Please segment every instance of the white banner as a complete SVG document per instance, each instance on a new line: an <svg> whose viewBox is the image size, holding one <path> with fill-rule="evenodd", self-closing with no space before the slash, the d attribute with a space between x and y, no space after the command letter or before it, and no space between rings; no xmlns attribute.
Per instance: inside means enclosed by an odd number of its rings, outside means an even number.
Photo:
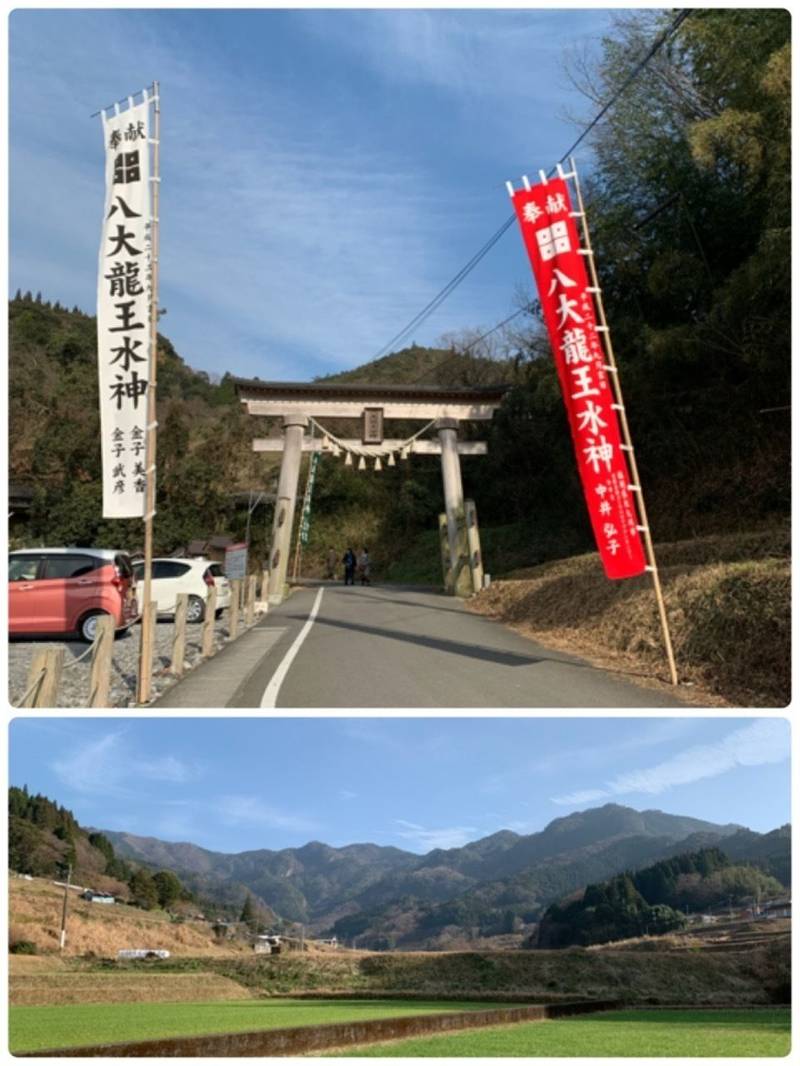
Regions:
<svg viewBox="0 0 800 1066"><path fill-rule="evenodd" d="M107 518L144 517L147 479L146 458L148 384L150 375L151 282L151 200L149 122L150 102L145 92L145 101L109 117L101 112L104 141L106 190L103 227L99 259L97 308L98 358L103 484L103 516Z"/></svg>

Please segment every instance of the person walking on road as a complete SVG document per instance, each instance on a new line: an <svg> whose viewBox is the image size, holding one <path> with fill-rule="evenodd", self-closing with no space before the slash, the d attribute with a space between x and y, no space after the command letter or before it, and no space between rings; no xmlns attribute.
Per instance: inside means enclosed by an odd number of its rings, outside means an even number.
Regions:
<svg viewBox="0 0 800 1066"><path fill-rule="evenodd" d="M358 570L360 578L361 586L370 584L370 562L368 550L365 546L359 556L358 563Z"/></svg>
<svg viewBox="0 0 800 1066"><path fill-rule="evenodd" d="M354 585L354 576L356 565L356 556L352 549L348 547L343 557L342 561L344 565L345 577L345 585Z"/></svg>
<svg viewBox="0 0 800 1066"><path fill-rule="evenodd" d="M326 579L335 579L336 575L336 568L338 559L336 549L331 547L328 552L326 568Z"/></svg>

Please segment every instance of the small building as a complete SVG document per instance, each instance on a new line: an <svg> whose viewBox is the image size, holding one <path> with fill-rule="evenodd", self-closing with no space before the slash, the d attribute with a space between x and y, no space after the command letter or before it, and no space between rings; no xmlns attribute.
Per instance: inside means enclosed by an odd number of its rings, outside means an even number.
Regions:
<svg viewBox="0 0 800 1066"><path fill-rule="evenodd" d="M170 951L163 949L120 949L117 954L117 958L122 959L136 960L143 959L166 959L170 957Z"/></svg>
<svg viewBox="0 0 800 1066"><path fill-rule="evenodd" d="M116 900L114 896L107 893L98 892L88 889L81 894L81 898L82 898L92 903L109 904L115 904Z"/></svg>
<svg viewBox="0 0 800 1066"><path fill-rule="evenodd" d="M278 935L259 935L255 937L253 947L255 953L270 954L280 954L282 950L282 937Z"/></svg>
<svg viewBox="0 0 800 1066"><path fill-rule="evenodd" d="M233 537L221 535L213 535L203 538L198 538L190 541L186 548L186 556L192 558L206 558L212 561L220 563L225 562L225 550L236 542Z"/></svg>
<svg viewBox="0 0 800 1066"><path fill-rule="evenodd" d="M791 899L779 899L768 901L762 905L761 910L760 917L766 919L791 918Z"/></svg>

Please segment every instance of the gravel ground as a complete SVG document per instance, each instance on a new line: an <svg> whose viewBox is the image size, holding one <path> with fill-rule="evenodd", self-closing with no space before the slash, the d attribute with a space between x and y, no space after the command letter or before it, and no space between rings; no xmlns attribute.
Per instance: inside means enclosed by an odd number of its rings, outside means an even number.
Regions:
<svg viewBox="0 0 800 1066"><path fill-rule="evenodd" d="M85 707L88 699L91 657L90 653L74 666L69 666L87 651L88 645L78 640L34 640L9 642L9 670L8 675L9 699L12 707L17 706L28 688L28 673L35 652L43 648L61 646L66 649L58 703L58 707ZM111 678L110 700L111 706L124 708L136 706L135 700L140 638L140 630L138 625L115 639ZM157 698L176 681L169 671L171 659L174 626L171 619L162 619L157 624L154 648L152 698ZM187 624L185 668L189 669L200 662L202 623ZM221 649L229 637L227 611L215 624L215 651ZM240 618L239 635L247 630Z"/></svg>

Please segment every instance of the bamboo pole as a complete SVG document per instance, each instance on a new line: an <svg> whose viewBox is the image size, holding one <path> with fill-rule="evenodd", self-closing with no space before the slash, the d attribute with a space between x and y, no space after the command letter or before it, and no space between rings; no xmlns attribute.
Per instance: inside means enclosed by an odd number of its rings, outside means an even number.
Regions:
<svg viewBox="0 0 800 1066"><path fill-rule="evenodd" d="M115 633L114 619L109 615L105 615L98 618L96 635L92 651L90 680L89 707L110 707L109 695L111 670Z"/></svg>
<svg viewBox="0 0 800 1066"><path fill-rule="evenodd" d="M202 635L201 654L202 658L210 658L214 653L214 640L216 615L217 593L216 587L210 587L207 600Z"/></svg>
<svg viewBox="0 0 800 1066"><path fill-rule="evenodd" d="M160 89L158 81L153 82L153 156L151 212L151 263L150 358L147 405L145 529L144 588L144 602L146 609L151 601L152 560L153 550L153 518L155 510L156 492L155 471L157 438L156 431L157 341L158 323L159 237L160 159ZM148 702L151 693L153 632L154 616L148 619L147 609L143 614L140 642L140 653L137 702L141 704Z"/></svg>
<svg viewBox="0 0 800 1066"><path fill-rule="evenodd" d="M176 596L176 608L174 620L174 630L172 651L171 672L176 677L182 676L184 669L186 637L188 594L183 593Z"/></svg>
<svg viewBox="0 0 800 1066"><path fill-rule="evenodd" d="M639 529L643 533L649 566L652 576L672 686L679 684L669 626L639 474L620 383L618 370L605 312L595 261L592 253L585 208L574 158L570 157L571 176L574 182L584 241L592 284L594 300L600 322L605 352L624 441L624 449L627 454L634 489L633 493L640 521Z"/></svg>
<svg viewBox="0 0 800 1066"><path fill-rule="evenodd" d="M302 536L303 520L310 497L310 492L312 476L315 468L314 457L315 453L312 451L309 455L309 462L305 487L297 535L292 576L292 580L296 581L298 577L302 552ZM312 420L310 430L310 438L314 440L316 425Z"/></svg>
<svg viewBox="0 0 800 1066"><path fill-rule="evenodd" d="M245 605L245 625L249 627L253 624L255 617L255 609L257 578L257 575L250 575L247 579Z"/></svg>
<svg viewBox="0 0 800 1066"><path fill-rule="evenodd" d="M230 583L231 589L231 598L229 610L229 640L232 641L236 639L238 632L239 617L241 606L241 586L242 584L240 579L232 579Z"/></svg>

